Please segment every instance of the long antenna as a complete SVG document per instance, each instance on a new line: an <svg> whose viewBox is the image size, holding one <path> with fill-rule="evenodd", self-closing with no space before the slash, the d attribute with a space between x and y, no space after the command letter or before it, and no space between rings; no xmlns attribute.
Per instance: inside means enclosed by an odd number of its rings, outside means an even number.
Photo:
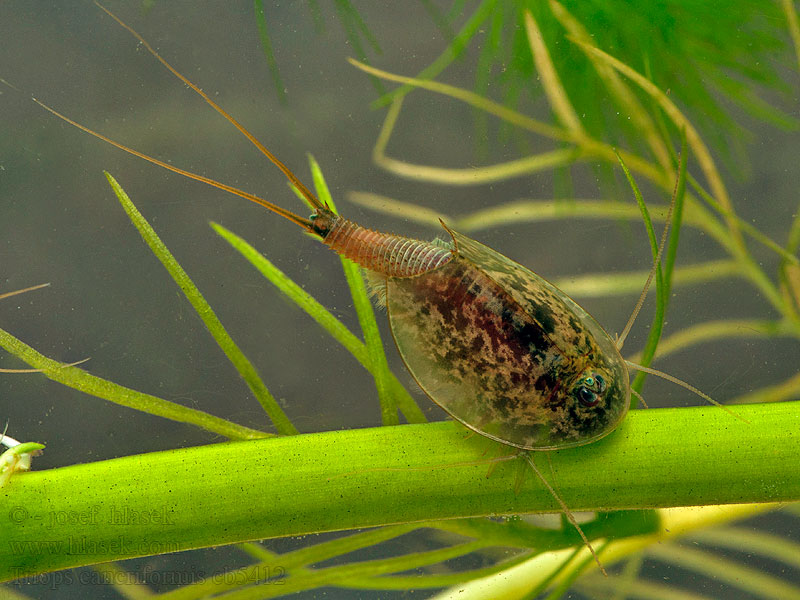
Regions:
<svg viewBox="0 0 800 600"><path fill-rule="evenodd" d="M206 177L181 169L131 148L113 140L69 118L35 98L31 99L52 114L79 129L101 140L126 152L156 165L194 180L199 181L249 200L262 206L302 227L312 233L312 221L257 196L239 189Z"/></svg>
<svg viewBox="0 0 800 600"><path fill-rule="evenodd" d="M39 289L46 287L50 285L50 283L44 283L25 288L4 293L0 295L0 300L20 294Z"/></svg>
<svg viewBox="0 0 800 600"><path fill-rule="evenodd" d="M710 403L724 410L734 417L747 424L751 423L728 408L697 388L667 373L626 360L625 361L626 364L633 369L647 373L661 378L676 384L682 387L704 399Z"/></svg>
<svg viewBox="0 0 800 600"><path fill-rule="evenodd" d="M50 113L77 128L119 149L170 171L244 198L262 206L294 223L309 232L314 232L312 220L298 215L258 196L234 187L174 166L129 147L83 125L60 113L36 98L31 99ZM179 72L156 52L145 39L132 28L95 0L96 5L129 32L157 59L174 75L198 94L241 133L284 174L291 183L316 210L322 210L326 208L309 190L288 167L273 154L242 125L216 103L196 85Z"/></svg>
<svg viewBox="0 0 800 600"><path fill-rule="evenodd" d="M217 104L201 89L178 71L159 54L140 34L105 7L95 0L96 5L130 33L163 65L174 75L198 94L216 111L235 127L261 152L276 166L280 169L290 182L296 187L312 206L318 209L325 208L324 206L297 177L291 170L270 151L251 133L225 110Z"/></svg>

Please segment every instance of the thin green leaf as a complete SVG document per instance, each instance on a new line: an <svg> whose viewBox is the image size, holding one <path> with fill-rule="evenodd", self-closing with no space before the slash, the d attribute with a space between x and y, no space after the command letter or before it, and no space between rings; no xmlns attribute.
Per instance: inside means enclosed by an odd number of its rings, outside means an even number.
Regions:
<svg viewBox="0 0 800 600"><path fill-rule="evenodd" d="M352 577L364 578L382 576L439 563L469 554L486 546L479 541L470 541L440 549L418 552L396 557L349 563L344 565L308 570L304 576L289 576L281 586L266 586L255 596L247 590L242 590L239 596L235 591L227 596L228 600L268 599L309 589L346 583Z"/></svg>
<svg viewBox="0 0 800 600"><path fill-rule="evenodd" d="M345 27L348 32L354 34L350 41L353 42L353 38L358 40L357 33L359 30L362 35L372 47L374 52L381 54L382 51L376 37L372 34L358 11L349 0L335 0L336 5L339 10L343 20L346 21Z"/></svg>
<svg viewBox="0 0 800 600"><path fill-rule="evenodd" d="M630 272L611 273L569 276L552 280L556 286L570 296L583 298L596 297L611 297L635 294L639 295L650 271L634 271ZM743 277L736 262L729 260L720 260L695 264L676 268L673 273L673 284L683 286L709 282L734 277Z"/></svg>
<svg viewBox="0 0 800 600"><path fill-rule="evenodd" d="M701 343L706 343L724 339L754 339L779 336L792 337L800 337L800 332L797 327L785 321L735 320L715 320L701 323L679 331L662 339L658 346L656 356L662 357ZM635 354L630 358L634 362L638 362L641 358L639 354Z"/></svg>
<svg viewBox="0 0 800 600"><path fill-rule="evenodd" d="M787 27L791 37L795 52L799 68L800 66L800 22L798 22L798 18L797 11L792 0L781 0L781 7L787 20Z"/></svg>
<svg viewBox="0 0 800 600"><path fill-rule="evenodd" d="M348 0L333 0L342 26L350 44L354 52L359 59L365 62L369 62L361 41L362 34L372 46L375 51L380 54L381 50L377 43L377 40L371 34L357 11ZM371 78L371 81L377 93L381 95L385 93L385 89L382 83L376 78Z"/></svg>
<svg viewBox="0 0 800 600"><path fill-rule="evenodd" d="M570 101L551 60L548 50L538 25L535 20L531 11L526 10L524 14L524 22L530 51L533 58L540 81L553 111L564 127L576 137L584 137L586 133Z"/></svg>
<svg viewBox="0 0 800 600"><path fill-rule="evenodd" d="M347 349L364 368L374 375L372 361L365 344L360 340L314 298L289 278L243 239L220 225L212 222L213 229L246 258L263 275L318 323L338 342ZM393 374L390 382L392 393L400 409L410 423L418 423L427 421L408 393Z"/></svg>
<svg viewBox="0 0 800 600"><path fill-rule="evenodd" d="M751 555L758 555L781 562L796 569L800 569L800 544L787 538L761 531L729 526L696 531L686 536L690 540L694 540L707 544L731 549Z"/></svg>
<svg viewBox="0 0 800 600"><path fill-rule="evenodd" d="M754 568L690 547L684 544L662 544L651 546L648 550L649 555L658 559L677 565L739 589L755 596L769 599L782 598L800 598L800 588Z"/></svg>
<svg viewBox="0 0 800 600"><path fill-rule="evenodd" d="M665 313L664 284L662 270L659 258L659 244L650 217L649 212L636 183L622 158L618 156L620 164L631 187L641 212L649 240L654 261L657 261L655 267L656 291L656 309L642 356L642 366L648 366L654 355L662 331ZM630 387L640 393L646 374L639 371ZM623 340L627 333L627 327L619 339ZM635 310L634 316L638 310L640 303Z"/></svg>
<svg viewBox="0 0 800 600"><path fill-rule="evenodd" d="M592 577L591 579L586 578L576 582L576 588L591 597L607 597L618 592L621 585L626 585L627 594L621 597L626 600L630 598L645 598L649 600L718 600L718 597L694 593L678 587L671 580L664 584L638 579L639 580L621 582L619 577L612 576L607 578ZM616 594L613 598L617 598Z"/></svg>
<svg viewBox="0 0 800 600"><path fill-rule="evenodd" d="M159 600L196 600L220 593L226 590L234 590L241 587L242 582L250 582L259 580L265 570L277 565L292 573L305 572L305 567L328 560L391 540L421 528L424 525L411 523L384 527L337 538L278 555L268 551L262 546L248 549L248 554L258 559L259 563L246 566L234 571L231 577L211 578L171 591L159 596Z"/></svg>
<svg viewBox="0 0 800 600"><path fill-rule="evenodd" d="M279 433L283 435L292 435L298 432L260 378L255 368L236 345L227 332L208 303L186 273L124 191L110 174L104 172L114 192L128 216L144 240L180 288L219 346L237 370L267 414Z"/></svg>
<svg viewBox="0 0 800 600"><path fill-rule="evenodd" d="M348 578L344 584L348 587L356 589L389 590L432 589L460 585L470 581L498 574L526 561L541 553L536 551L530 551L518 554L512 558L490 566L448 573L440 573L420 575L386 575L370 577L358 577ZM429 565L422 564L416 569L423 568Z"/></svg>
<svg viewBox="0 0 800 600"><path fill-rule="evenodd" d="M254 8L259 37L262 48L273 82L276 93L281 104L285 106L287 102L286 90L280 74L278 65L274 55L269 35L266 18L263 6L263 0L254 0Z"/></svg>
<svg viewBox="0 0 800 600"><path fill-rule="evenodd" d="M373 309L360 267L342 255L340 258L345 276L350 290L354 305L361 327L368 353L373 364L373 374L381 407L382 421L383 425L394 425L399 424L396 403L390 391L390 373L386 356ZM320 168L313 156L309 155L309 159L313 180L320 200L336 213L337 210Z"/></svg>
<svg viewBox="0 0 800 600"><path fill-rule="evenodd" d="M688 158L685 131L681 129L680 142L681 151L678 162L678 178L670 227L671 232L666 250L665 249L663 262L664 268L663 280L664 286L663 293L665 313L669 302L676 257L683 220L683 212Z"/></svg>
<svg viewBox="0 0 800 600"><path fill-rule="evenodd" d="M566 595L567 591L582 574L593 564L595 559L591 556L587 556L575 564L570 566L565 572L556 586L546 598L545 600L558 600ZM599 556L608 545L608 541L597 549L597 553ZM562 575L560 573L555 575Z"/></svg>
<svg viewBox="0 0 800 600"><path fill-rule="evenodd" d="M452 43L448 45L447 49L428 66L418 74L417 79L424 80L432 79L440 73L459 56L469 41L480 29L485 20L490 17L498 0L483 0L466 23L456 35ZM386 106L405 95L414 89L413 85L404 84L403 86L386 94L371 104L372 109Z"/></svg>
<svg viewBox="0 0 800 600"><path fill-rule="evenodd" d="M48 358L4 330L0 329L0 346L7 351L33 367L50 379L72 388L119 405L157 416L196 426L233 440L255 439L269 437L271 434L242 426L198 410L188 408L172 402L119 385L92 375L78 368Z"/></svg>
<svg viewBox="0 0 800 600"><path fill-rule="evenodd" d="M394 217L429 226L440 227L439 220L443 220L447 223L454 223L455 219L439 211L421 206L415 203L402 201L370 192L348 192L347 199L354 204L361 206L378 213L390 215Z"/></svg>
<svg viewBox="0 0 800 600"><path fill-rule="evenodd" d="M675 104L665 93L635 70L607 53L594 46L587 44L570 36L571 40L586 52L595 56L631 80L656 101L679 130L684 130L688 144L697 160L710 185L714 195L721 206L731 214L735 214L729 196L709 151L696 129ZM736 245L743 249L743 243L740 238L738 223L732 219L728 219L728 227Z"/></svg>
<svg viewBox="0 0 800 600"><path fill-rule="evenodd" d="M604 63L589 55L589 59L603 84L620 106L622 112L632 119L633 125L647 143L660 165L666 168L669 164L669 152L667 146L659 135L651 117L635 95L614 70ZM554 15L570 34L586 43L591 43L592 37L588 30L560 3L550 0L550 7Z"/></svg>
<svg viewBox="0 0 800 600"><path fill-rule="evenodd" d="M451 23L447 16L430 0L418 0L435 24L437 28L448 44L453 43L455 36Z"/></svg>
<svg viewBox="0 0 800 600"><path fill-rule="evenodd" d="M307 6L313 21L315 30L318 35L325 31L325 22L317 0L307 0Z"/></svg>
<svg viewBox="0 0 800 600"><path fill-rule="evenodd" d="M689 183L699 196L716 212L727 219L735 220L739 228L753 239L776 253L784 260L795 265L800 265L800 259L791 252L798 250L797 247L784 249L770 238L761 232L751 224L741 218L736 214L726 210L711 196L708 193L692 175L688 174L687 177ZM800 218L796 218L795 222L799 225L792 225L798 230L796 234L798 243L800 243Z"/></svg>
<svg viewBox="0 0 800 600"><path fill-rule="evenodd" d="M575 150L582 155L597 156L610 161L616 160L612 146L587 137L574 139L571 133L562 129L530 118L499 103L486 99L471 91L434 81L411 78L393 74L348 58L350 63L365 72L387 80L425 89L448 96L494 115L507 122L532 132L557 140L570 141L574 143L580 142L580 147ZM384 152L399 112L400 96L392 105L393 110L389 110L380 135L373 151L373 157L376 162L388 168L392 166L391 160L385 157ZM662 185L664 179L662 171L646 160L633 153L625 152L623 156L629 168ZM446 180L442 183L450 183Z"/></svg>
<svg viewBox="0 0 800 600"><path fill-rule="evenodd" d="M729 404L746 404L758 402L764 403L771 402L782 402L800 399L800 372L783 381L770 386L765 386L751 392L736 397L730 400Z"/></svg>

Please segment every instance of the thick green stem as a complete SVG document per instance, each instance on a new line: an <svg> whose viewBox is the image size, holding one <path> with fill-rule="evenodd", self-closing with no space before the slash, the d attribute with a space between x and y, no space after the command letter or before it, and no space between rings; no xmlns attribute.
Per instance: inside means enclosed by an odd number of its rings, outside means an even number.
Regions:
<svg viewBox="0 0 800 600"><path fill-rule="evenodd" d="M16 474L0 491L0 581L24 575L137 556L265 538L446 518L559 510L555 500L532 475L515 494L516 466L506 460L487 478L486 439L466 436L462 428L451 422L322 433L221 444L141 455L38 472ZM800 500L800 402L734 407L746 423L715 407L633 411L615 433L592 445L550 453L552 473L544 456L536 455L544 472L571 510L603 510Z"/></svg>

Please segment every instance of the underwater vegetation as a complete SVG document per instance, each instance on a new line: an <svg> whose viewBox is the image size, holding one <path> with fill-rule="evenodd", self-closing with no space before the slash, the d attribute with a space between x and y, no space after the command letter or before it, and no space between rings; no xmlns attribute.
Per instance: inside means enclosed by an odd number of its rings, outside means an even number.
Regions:
<svg viewBox="0 0 800 600"><path fill-rule="evenodd" d="M572 589L590 595L610 591L657 597L671 590L654 575L661 564L716 580L716 585L787 598L797 594L796 582L756 568L741 552L796 569L796 542L787 534L730 523L798 498L796 426L798 386L797 363L800 229L796 206L778 206L769 181L758 199L736 195L731 184L751 160L742 123L760 129L753 116L795 131L795 120L758 98L796 91L797 65L790 60L797 19L788 3L726 11L704 3L692 19L680 19L695 3L658 5L670 16L631 12L615 2L589 13L558 3L457 2L447 11L424 2L440 49L402 69L372 49L353 50L371 80L336 56L362 82L358 88L325 80L309 95L295 94L290 42L284 14L261 2L241 23L268 36L275 64L247 56L262 74L257 96L218 99L191 54L173 59L169 43L154 33L159 50L237 117L256 124L258 136L301 176L305 162L274 129L285 120L293 148L316 154L309 163L317 196L367 225L427 238L442 234L438 218L548 277L590 310L612 335L620 332L654 260L633 192L618 168L616 149L642 189L658 238L679 170L677 151L685 134L688 162L682 213L663 259L662 277L626 347L641 360L701 387L747 422L701 402L679 388L635 381L651 406L680 406L630 412L618 431L593 445L535 456L535 461L571 510L593 512L581 525L611 576L600 576L573 526L553 527L521 514L559 511L559 506L522 460L491 462L503 449L447 420L420 395L399 362L358 268L343 260L343 279L329 254L276 218L218 208L242 203L182 184L57 121L26 98L29 94L124 143L204 174L203 155L220 170L208 175L250 190L240 171L228 176L228 147L180 138L215 115L167 96L152 109L130 111L154 93L137 82L103 106L77 111L87 95L66 102L12 73L0 75L23 92L4 89L3 104L28 104L27 136L3 139L3 234L8 243L2 293L48 280L52 286L0 301L4 369L38 369L41 373L0 373L2 395L33 408L34 419L10 415L8 435L48 446L28 473L14 473L0 491L1 508L22 507L1 561L2 580L76 567L92 581L139 582L168 597L270 597L335 588L379 596L411 590L458 590L459 597L530 597ZM18 165L46 153L53 138L69 138L54 149L67 157L47 174L53 188L38 208ZM390 47L375 15L341 1L312 14L341 17L348 40L365 28L385 54ZM237 546L195 553L197 573L226 567L227 577L202 577L171 583L146 574L180 572L163 553L230 544ZM94 6L103 31L139 60L125 78L161 68ZM320 147L313 142L356 124L363 117L376 144ZM69 267L56 268L61 240L72 221L92 223ZM282 206L297 208L277 171L257 168L259 181L277 180L264 196ZM330 125L325 100L338 94L352 101L345 124ZM279 102L270 85L277 72L287 91L284 109L252 110L252 104ZM74 196L60 192L73 162L87 186ZM104 170L123 212L89 182ZM31 219L43 232L27 244L11 229ZM59 303L104 316L80 326ZM33 551L32 541L74 544L71 551ZM36 592L36 577L5 588L14 593ZM386 110L368 113L375 84L388 91L374 102ZM794 505L768 516L795 523ZM200 321L223 351L202 352L208 337ZM306 320L321 332L304 337L297 324ZM160 4L135 23L145 32ZM54 420L70 425L40 430L34 424ZM447 111L458 116L455 126L437 123ZM439 144L447 147L435 158L424 149ZM162 274L156 256L189 304ZM62 298L40 309L48 294ZM93 398L45 382L45 377ZM98 145L103 157L85 155Z"/></svg>

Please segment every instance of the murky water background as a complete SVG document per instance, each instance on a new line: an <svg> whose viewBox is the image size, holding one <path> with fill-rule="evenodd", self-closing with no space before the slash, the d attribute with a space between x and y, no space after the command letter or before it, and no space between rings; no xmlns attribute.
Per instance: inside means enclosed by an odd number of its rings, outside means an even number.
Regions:
<svg viewBox="0 0 800 600"><path fill-rule="evenodd" d="M298 210L298 204L279 172L204 103L171 76L122 29L92 4L16 2L0 4L0 76L21 90L0 89L0 292L48 281L52 287L0 303L0 325L47 355L66 362L91 357L85 368L98 376L254 427L265 427L265 416L172 281L141 240L111 192L101 171L112 172L184 267L302 432L379 425L379 412L371 377L309 318L287 302L207 226L213 220L246 238L357 332L358 326L336 257L283 220L254 205L164 171L118 151L55 119L30 101L31 94L73 118L135 148ZM274 50L287 91L287 105L281 105L272 86L249 3L168 2L142 13L137 3L108 3L179 69L209 93L307 182L306 152L315 154L343 213L372 227L429 239L438 232L361 209L343 201L348 190L372 191L455 214L518 198L552 198L552 174L545 173L490 186L451 188L403 180L374 167L370 154L385 113L368 108L376 93L369 79L344 60L354 54L332 12L326 12L326 29L319 34L303 3L282 3L267 7ZM200 430L142 414L83 395L35 375L0 376L0 417L14 437L45 442L48 450L34 464L39 469L216 441ZM612 222L574 221L482 230L476 237L547 277L648 268L650 258L641 227L628 228ZM490 140L486 160L479 155L471 111L463 105L422 91L410 95L388 153L412 162L454 167L488 164L517 157L515 149ZM798 367L796 342L735 340L694 348L655 365L724 400L789 377ZM782 244L796 204L798 135L746 121L754 135L748 144L751 172L744 182L723 172L739 214ZM384 50L374 64L394 72L413 76L443 50L446 42L419 4L358 7ZM666 333L712 318L768 318L776 316L749 286L733 279L721 284L676 288ZM635 299L577 299L610 331L621 330ZM680 261L690 264L723 256L705 236L687 228L682 235ZM652 381L645 390L651 407L700 403L675 386ZM449 68L442 80L469 88L471 84L474 53ZM575 169L577 197L598 197L590 169ZM760 522L783 534L798 527L791 517L762 517ZM381 320L393 370L412 387ZM639 349L651 312L646 312L627 347ZM208 550L181 560L216 561L228 552ZM99 588L73 590L77 597L112 597ZM48 589L28 586L23 591L35 597L56 597ZM420 398L431 419L445 419L443 412ZM754 248L767 266L778 264L773 254ZM714 596L715 582L702 580L698 590ZM531 138L535 150L551 149L549 141ZM4 356L0 366L21 366ZM796 72L787 83L798 88ZM674 581L688 578L673 570Z"/></svg>

